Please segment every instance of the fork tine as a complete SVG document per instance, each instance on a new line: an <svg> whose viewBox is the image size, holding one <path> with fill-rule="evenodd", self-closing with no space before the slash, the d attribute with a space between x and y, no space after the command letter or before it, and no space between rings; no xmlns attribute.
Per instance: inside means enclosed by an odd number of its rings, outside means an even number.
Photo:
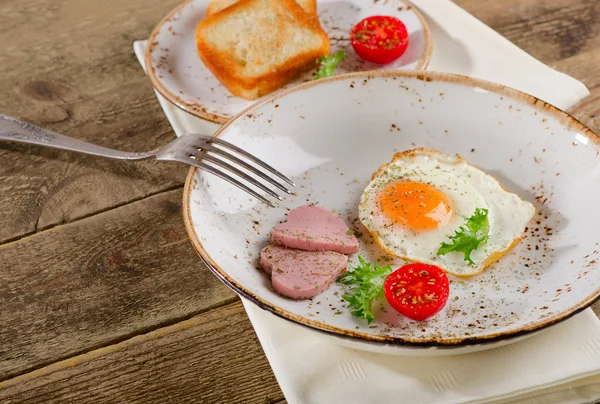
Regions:
<svg viewBox="0 0 600 404"><path fill-rule="evenodd" d="M226 169L242 178L253 185L259 188L273 197L277 198L278 200L282 200L282 197L266 186L250 176L231 165L217 158L206 153L201 153L195 154L193 159L190 155L191 160L198 159L198 158L209 161L221 167Z"/></svg>
<svg viewBox="0 0 600 404"><path fill-rule="evenodd" d="M231 143L223 140L216 137L204 135L197 135L197 137L206 141L209 143L215 143L227 147L252 161L258 165L269 171L277 176L292 186L296 187L295 186L294 182L290 179L271 166L242 149Z"/></svg>
<svg viewBox="0 0 600 404"><path fill-rule="evenodd" d="M193 159L189 159L192 161L187 163L206 171L211 173L216 176L222 179L243 190L256 198L260 201L271 207L276 207L273 203L262 196L244 184L240 182L232 177L218 170L211 166L204 163L199 162Z"/></svg>
<svg viewBox="0 0 600 404"><path fill-rule="evenodd" d="M267 181L286 193L291 194L290 190L281 184L265 174L253 166L222 149L211 145L207 144L199 147L199 151L210 151L214 153L229 159L234 162L247 169L258 176Z"/></svg>

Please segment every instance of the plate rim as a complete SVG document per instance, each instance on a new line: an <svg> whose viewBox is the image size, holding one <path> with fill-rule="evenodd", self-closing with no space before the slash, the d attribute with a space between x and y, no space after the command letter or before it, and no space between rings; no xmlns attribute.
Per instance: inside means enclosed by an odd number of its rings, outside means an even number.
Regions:
<svg viewBox="0 0 600 404"><path fill-rule="evenodd" d="M182 200L182 210L186 231L195 250L202 260L215 275L229 287L261 308L277 316L310 329L363 342L401 346L424 347L455 348L499 341L517 337L539 331L564 321L581 312L600 300L600 286L591 294L580 299L579 303L542 321L510 331L500 332L484 336L469 336L454 338L436 338L424 339L405 337L407 338L369 334L340 328L291 313L257 296L233 280L210 256L204 248L194 228L191 217L191 199L194 179L197 168L192 166L187 175ZM344 74L304 83L275 93L265 99L250 106L238 114L215 132L213 136L218 137L232 125L247 114L290 93L301 91L323 83L350 79L395 78L410 78L429 82L436 81L463 85L473 88L478 88L526 103L537 110L557 118L562 125L575 127L583 134L587 136L596 147L600 149L600 136L570 114L534 96L507 86L484 80L462 75L448 73L416 71L367 71Z"/></svg>
<svg viewBox="0 0 600 404"><path fill-rule="evenodd" d="M178 96L167 89L162 83L156 72L152 63L152 55L157 43L155 39L160 32L163 25L169 21L178 12L191 3L198 0L187 0L174 8L166 15L165 15L153 29L148 40L144 58L147 74L154 88L164 97L170 102L179 108L197 117L219 124L224 124L230 120L235 118L239 113L229 117L220 114L207 111L204 107L197 103L186 102ZM420 11L408 0L392 0L405 4L417 17L423 27L425 35L425 49L414 70L419 71L424 71L430 63L433 47L431 31L429 25ZM278 90L266 96L268 98L272 95L284 90ZM293 88L304 83L300 83L289 88Z"/></svg>

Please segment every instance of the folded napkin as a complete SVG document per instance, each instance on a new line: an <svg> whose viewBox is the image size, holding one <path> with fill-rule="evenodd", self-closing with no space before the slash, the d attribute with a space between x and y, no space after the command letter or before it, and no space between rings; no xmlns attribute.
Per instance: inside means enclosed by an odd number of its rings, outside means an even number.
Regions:
<svg viewBox="0 0 600 404"><path fill-rule="evenodd" d="M276 317L242 298L243 303L277 379L289 404L330 403L360 404L367 403L385 404L390 403L528 403L561 404L590 403L600 399L600 322L590 309L531 338L502 347L477 353L440 357L406 357L381 355L349 349L324 340L313 332ZM446 0L412 0L413 4L424 14L432 30L433 40L433 55L428 69L471 76L500 83L536 96L562 109L568 109L590 94L583 84L564 74L557 72L528 55L456 5ZM160 103L178 136L192 132L213 133L219 126L195 117L176 108L157 93ZM134 42L134 51L143 67L146 41Z"/></svg>

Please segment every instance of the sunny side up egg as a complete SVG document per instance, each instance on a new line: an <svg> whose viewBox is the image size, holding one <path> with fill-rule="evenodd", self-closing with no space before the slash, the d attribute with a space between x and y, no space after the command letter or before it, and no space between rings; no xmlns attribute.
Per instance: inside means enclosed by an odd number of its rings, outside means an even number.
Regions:
<svg viewBox="0 0 600 404"><path fill-rule="evenodd" d="M374 173L371 181L362 194L359 209L359 218L378 244L389 254L408 260L436 265L455 276L470 276L475 275L500 258L519 242L527 225L535 214L535 207L518 196L505 190L496 179L470 164L460 157L449 157L435 150L415 149L396 154L390 163L383 165ZM489 225L488 239L471 252L472 263L467 262L463 253L454 251L441 255L437 254L441 244L450 242L451 238L479 208L487 210Z"/></svg>

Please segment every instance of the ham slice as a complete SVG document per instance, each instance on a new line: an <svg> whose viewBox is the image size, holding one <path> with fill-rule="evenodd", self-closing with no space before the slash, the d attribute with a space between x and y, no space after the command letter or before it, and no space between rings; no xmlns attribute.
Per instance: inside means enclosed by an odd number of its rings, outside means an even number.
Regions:
<svg viewBox="0 0 600 404"><path fill-rule="evenodd" d="M352 254L357 252L359 248L359 243L357 239L342 220L333 213L319 206L302 206L291 210L288 214L288 218L287 222L276 225L271 232L271 239L276 244L292 248L309 251L332 251L344 254Z"/></svg>
<svg viewBox="0 0 600 404"><path fill-rule="evenodd" d="M260 264L264 271L271 275L272 284L275 290L282 295L295 299L304 299L313 297L327 289L347 268L348 256L330 251L311 252L302 250L292 249L274 245L269 245L260 252Z"/></svg>

